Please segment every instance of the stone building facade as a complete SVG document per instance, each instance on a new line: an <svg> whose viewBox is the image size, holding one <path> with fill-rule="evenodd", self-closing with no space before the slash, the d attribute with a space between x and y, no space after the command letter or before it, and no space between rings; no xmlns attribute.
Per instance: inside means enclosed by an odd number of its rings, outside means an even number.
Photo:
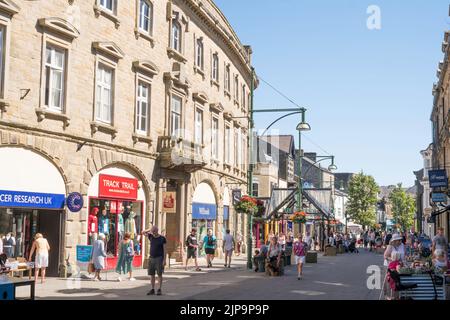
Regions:
<svg viewBox="0 0 450 320"><path fill-rule="evenodd" d="M232 189L246 189L248 109L251 102L251 86L257 82L251 67L251 47L242 45L225 17L212 1L180 0L157 1L151 0L54 0L48 1L0 0L1 79L0 88L0 149L1 163L9 168L0 175L0 190L68 196L75 192L82 195L83 205L79 212L71 212L66 206L51 208L24 206L17 203L0 202L0 222L5 219L3 234L11 229L21 237L24 254L33 232L45 232L57 250L54 269L60 269L66 259L75 262L77 245L90 244L93 231L107 230L111 261L107 263L111 268L116 258L120 227L131 230L141 257L136 263L143 265L148 251L148 242L137 235L151 225L157 225L168 240L169 253L179 260L186 234L194 226L206 234L206 228L212 228L220 241L225 227L245 235L245 218L234 213L230 200ZM23 160L29 176L21 177L18 156ZM174 206L168 210L166 201L169 196L173 196ZM33 171L34 161L43 163ZM122 185L118 190L111 186L115 183ZM49 181L53 175L59 183ZM107 215L101 216L103 209L107 209ZM125 222L117 217L123 213ZM131 196L123 195L131 190Z"/></svg>

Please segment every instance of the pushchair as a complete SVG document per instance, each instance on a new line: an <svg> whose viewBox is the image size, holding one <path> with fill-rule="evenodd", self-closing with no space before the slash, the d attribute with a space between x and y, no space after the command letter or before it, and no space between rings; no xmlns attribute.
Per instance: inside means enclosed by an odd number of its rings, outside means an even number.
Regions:
<svg viewBox="0 0 450 320"><path fill-rule="evenodd" d="M352 239L348 247L348 251L351 253L359 253L358 249L356 247L356 240Z"/></svg>

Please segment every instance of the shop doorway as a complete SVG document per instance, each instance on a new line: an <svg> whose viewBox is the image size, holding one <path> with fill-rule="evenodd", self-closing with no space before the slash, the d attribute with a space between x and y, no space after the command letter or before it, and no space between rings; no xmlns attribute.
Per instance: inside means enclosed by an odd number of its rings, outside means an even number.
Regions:
<svg viewBox="0 0 450 320"><path fill-rule="evenodd" d="M60 212L44 211L40 210L38 216L38 232L42 233L47 240L50 246L49 257L49 264L47 270L47 275L53 277L57 277L59 273L59 266L61 262L61 256L60 254L61 250L60 246L61 242L61 235L63 234L62 225L62 215Z"/></svg>

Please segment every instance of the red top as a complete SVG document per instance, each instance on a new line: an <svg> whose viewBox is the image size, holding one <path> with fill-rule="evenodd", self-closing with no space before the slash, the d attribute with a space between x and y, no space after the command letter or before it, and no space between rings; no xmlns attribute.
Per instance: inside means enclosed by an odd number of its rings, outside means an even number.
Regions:
<svg viewBox="0 0 450 320"><path fill-rule="evenodd" d="M98 233L98 219L96 215L97 211L98 213L98 208L94 208L88 218L88 232L91 233Z"/></svg>

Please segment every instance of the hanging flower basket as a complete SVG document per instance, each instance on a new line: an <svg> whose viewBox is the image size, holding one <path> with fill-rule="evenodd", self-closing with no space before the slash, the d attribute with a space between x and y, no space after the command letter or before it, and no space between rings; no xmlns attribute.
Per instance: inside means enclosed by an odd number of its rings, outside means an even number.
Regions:
<svg viewBox="0 0 450 320"><path fill-rule="evenodd" d="M256 214L258 211L258 206L257 201L255 198L245 195L234 205L236 212L248 214Z"/></svg>
<svg viewBox="0 0 450 320"><path fill-rule="evenodd" d="M302 211L303 212L295 212L293 217L292 220L295 223L305 223L306 221L306 213Z"/></svg>

